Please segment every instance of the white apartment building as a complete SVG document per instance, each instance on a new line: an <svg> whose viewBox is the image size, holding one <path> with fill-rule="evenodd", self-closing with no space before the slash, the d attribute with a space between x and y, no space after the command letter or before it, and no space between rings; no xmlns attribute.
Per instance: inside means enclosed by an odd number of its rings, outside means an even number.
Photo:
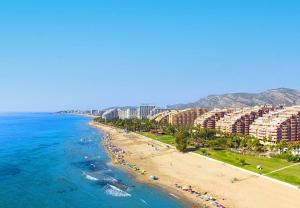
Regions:
<svg viewBox="0 0 300 208"><path fill-rule="evenodd" d="M137 109L135 108L127 108L125 109L118 109L118 115L120 119L126 119L137 118L138 116Z"/></svg>
<svg viewBox="0 0 300 208"><path fill-rule="evenodd" d="M118 117L118 109L114 108L112 109L110 109L106 111L102 114L102 119L106 120L104 121L106 122L110 121L114 119L117 119Z"/></svg>
<svg viewBox="0 0 300 208"><path fill-rule="evenodd" d="M151 110L154 110L152 109L157 108L153 105L142 105L140 106L139 106L137 110L138 112L138 118L140 119L147 118L150 114Z"/></svg>

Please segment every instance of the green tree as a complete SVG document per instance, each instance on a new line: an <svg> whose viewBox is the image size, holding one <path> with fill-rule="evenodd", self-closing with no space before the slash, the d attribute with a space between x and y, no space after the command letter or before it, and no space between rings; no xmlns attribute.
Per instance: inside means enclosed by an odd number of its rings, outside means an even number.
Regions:
<svg viewBox="0 0 300 208"><path fill-rule="evenodd" d="M187 148L188 141L187 136L187 134L185 132L181 131L177 133L176 134L176 139L175 139L177 151L178 150L182 152L184 152Z"/></svg>
<svg viewBox="0 0 300 208"><path fill-rule="evenodd" d="M284 151L283 150L287 145L286 140L285 139L281 139L279 143L277 145L278 150L279 148L280 154Z"/></svg>
<svg viewBox="0 0 300 208"><path fill-rule="evenodd" d="M232 148L238 148L240 145L241 141L240 137L236 136L233 136L228 138L226 143L227 147Z"/></svg>

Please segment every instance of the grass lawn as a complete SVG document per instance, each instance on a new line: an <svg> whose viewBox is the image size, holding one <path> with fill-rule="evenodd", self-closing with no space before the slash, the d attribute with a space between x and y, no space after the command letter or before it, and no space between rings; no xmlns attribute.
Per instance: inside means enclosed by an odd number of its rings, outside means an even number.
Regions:
<svg viewBox="0 0 300 208"><path fill-rule="evenodd" d="M164 143L171 145L175 145L175 137L170 135L158 135L148 132L141 132L138 134L140 134L147 137L151 138L155 140L157 140Z"/></svg>
<svg viewBox="0 0 300 208"><path fill-rule="evenodd" d="M296 185L300 186L300 163L299 165L291 167L288 168L278 172L273 173L267 176L269 176L275 178L279 180L283 181Z"/></svg>
<svg viewBox="0 0 300 208"><path fill-rule="evenodd" d="M226 150L208 150L208 156L214 159L236 166L253 172L259 173L259 170L257 169L257 165L261 165L262 169L261 173L264 174L270 173L272 171L289 166L295 164L285 160L277 158L272 158L260 157L256 155L252 155L246 154L244 155ZM287 168L280 171L269 174L267 176L295 185L300 186L300 163L299 165ZM151 138L170 145L175 145L175 140L174 136L168 135L158 135L148 132L141 132L140 134L147 137ZM242 165L240 162L241 159L245 159L246 165ZM202 154L201 150L196 150L195 153Z"/></svg>
<svg viewBox="0 0 300 208"><path fill-rule="evenodd" d="M260 173L265 174L278 169L295 164L285 160L276 158L272 158L260 157L256 155L244 155L226 150L208 150L209 156L214 159L248 170L258 173L257 165L261 165L263 169ZM268 176L296 185L300 185L300 165L298 165L270 174ZM238 161L243 158L247 164L243 165ZM202 154L201 150L197 150L196 153Z"/></svg>

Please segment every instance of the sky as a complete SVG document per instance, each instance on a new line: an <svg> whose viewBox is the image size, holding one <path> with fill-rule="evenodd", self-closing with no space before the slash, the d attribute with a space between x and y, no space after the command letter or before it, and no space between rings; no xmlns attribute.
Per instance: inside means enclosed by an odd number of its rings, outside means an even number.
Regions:
<svg viewBox="0 0 300 208"><path fill-rule="evenodd" d="M46 1L34 0L10 0L0 2L0 112L33 111L53 111L76 108L82 109L101 108L112 106L124 106L148 103L164 106L170 104L191 102L208 95L235 92L259 92L269 89L282 87L300 89L300 2L287 0L245 0L241 1L219 0L169 0L50 0Z"/></svg>

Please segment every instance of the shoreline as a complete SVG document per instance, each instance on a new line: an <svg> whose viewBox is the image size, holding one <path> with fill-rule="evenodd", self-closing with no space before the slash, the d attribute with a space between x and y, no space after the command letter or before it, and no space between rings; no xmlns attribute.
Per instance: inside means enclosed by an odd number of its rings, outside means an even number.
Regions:
<svg viewBox="0 0 300 208"><path fill-rule="evenodd" d="M142 175L138 173L132 169L118 163L114 154L112 154L104 140L102 142L104 148L108 155L111 160L108 164L123 171L130 175L134 180L140 183L146 184L146 185L161 189L161 190L171 197L179 201L188 207L195 208L201 208L210 207L206 204L201 204L197 201L192 200L188 197L173 187L163 184L158 181L154 181L149 179L149 174L147 175ZM92 122L89 122L89 125L100 130L102 133L106 134L110 134L110 132L100 127ZM106 127L113 128L109 126L108 126Z"/></svg>
<svg viewBox="0 0 300 208"><path fill-rule="evenodd" d="M105 141L102 141L104 148L108 155L111 160L108 164L125 172L133 179L138 182L141 183L157 188L159 188L164 192L171 197L176 199L177 200L182 200L181 203L188 206L188 207L199 208L205 207L205 205L200 206L196 204L190 200L185 196L184 196L179 193L175 193L173 189L171 187L165 186L162 184L157 183L153 183L151 180L147 180L147 178L145 178L145 175L141 175L136 172L132 169L126 167L122 165L115 161L116 160L115 156L109 149ZM104 130L100 129L102 132L108 134ZM92 125L90 125L94 127L96 126ZM100 127L95 127L98 128Z"/></svg>
<svg viewBox="0 0 300 208"><path fill-rule="evenodd" d="M180 153L173 148L166 148L166 144L151 139L135 133L125 133L120 129L102 124L90 122L89 125L99 129L105 133L109 133L112 138L111 142L115 145L125 150L124 159L133 164L150 174L144 175L140 174L136 171L118 164L113 163L113 165L124 170L134 177L137 181L151 185L159 186L174 198L173 194L179 197L183 202L187 202L191 207L217 207L212 200L207 200L202 197L206 191L209 196L213 196L218 202L226 207L285 207L290 208L295 207L300 207L299 195L300 191L284 185L267 179L232 167L218 161L210 160L191 153ZM201 192L201 197L195 197L195 195L181 189L176 188L174 184L181 186L191 185L193 190ZM159 179L156 181L151 180L149 176L157 174ZM237 181L232 182L236 177ZM114 155L108 155L112 158Z"/></svg>
<svg viewBox="0 0 300 208"><path fill-rule="evenodd" d="M200 206L192 202L187 198L185 196L181 196L181 194L176 193L175 194L173 189L169 187L165 186L161 184L156 183L152 183L136 173L136 172L127 168L114 162L113 161L113 153L112 155L106 147L105 146L105 150L111 159L111 160L108 164L123 171L127 174L130 175L128 176L137 182L153 187L161 189L160 190L168 195L173 198L180 201L180 202L188 207L197 208L203 208L206 206Z"/></svg>

